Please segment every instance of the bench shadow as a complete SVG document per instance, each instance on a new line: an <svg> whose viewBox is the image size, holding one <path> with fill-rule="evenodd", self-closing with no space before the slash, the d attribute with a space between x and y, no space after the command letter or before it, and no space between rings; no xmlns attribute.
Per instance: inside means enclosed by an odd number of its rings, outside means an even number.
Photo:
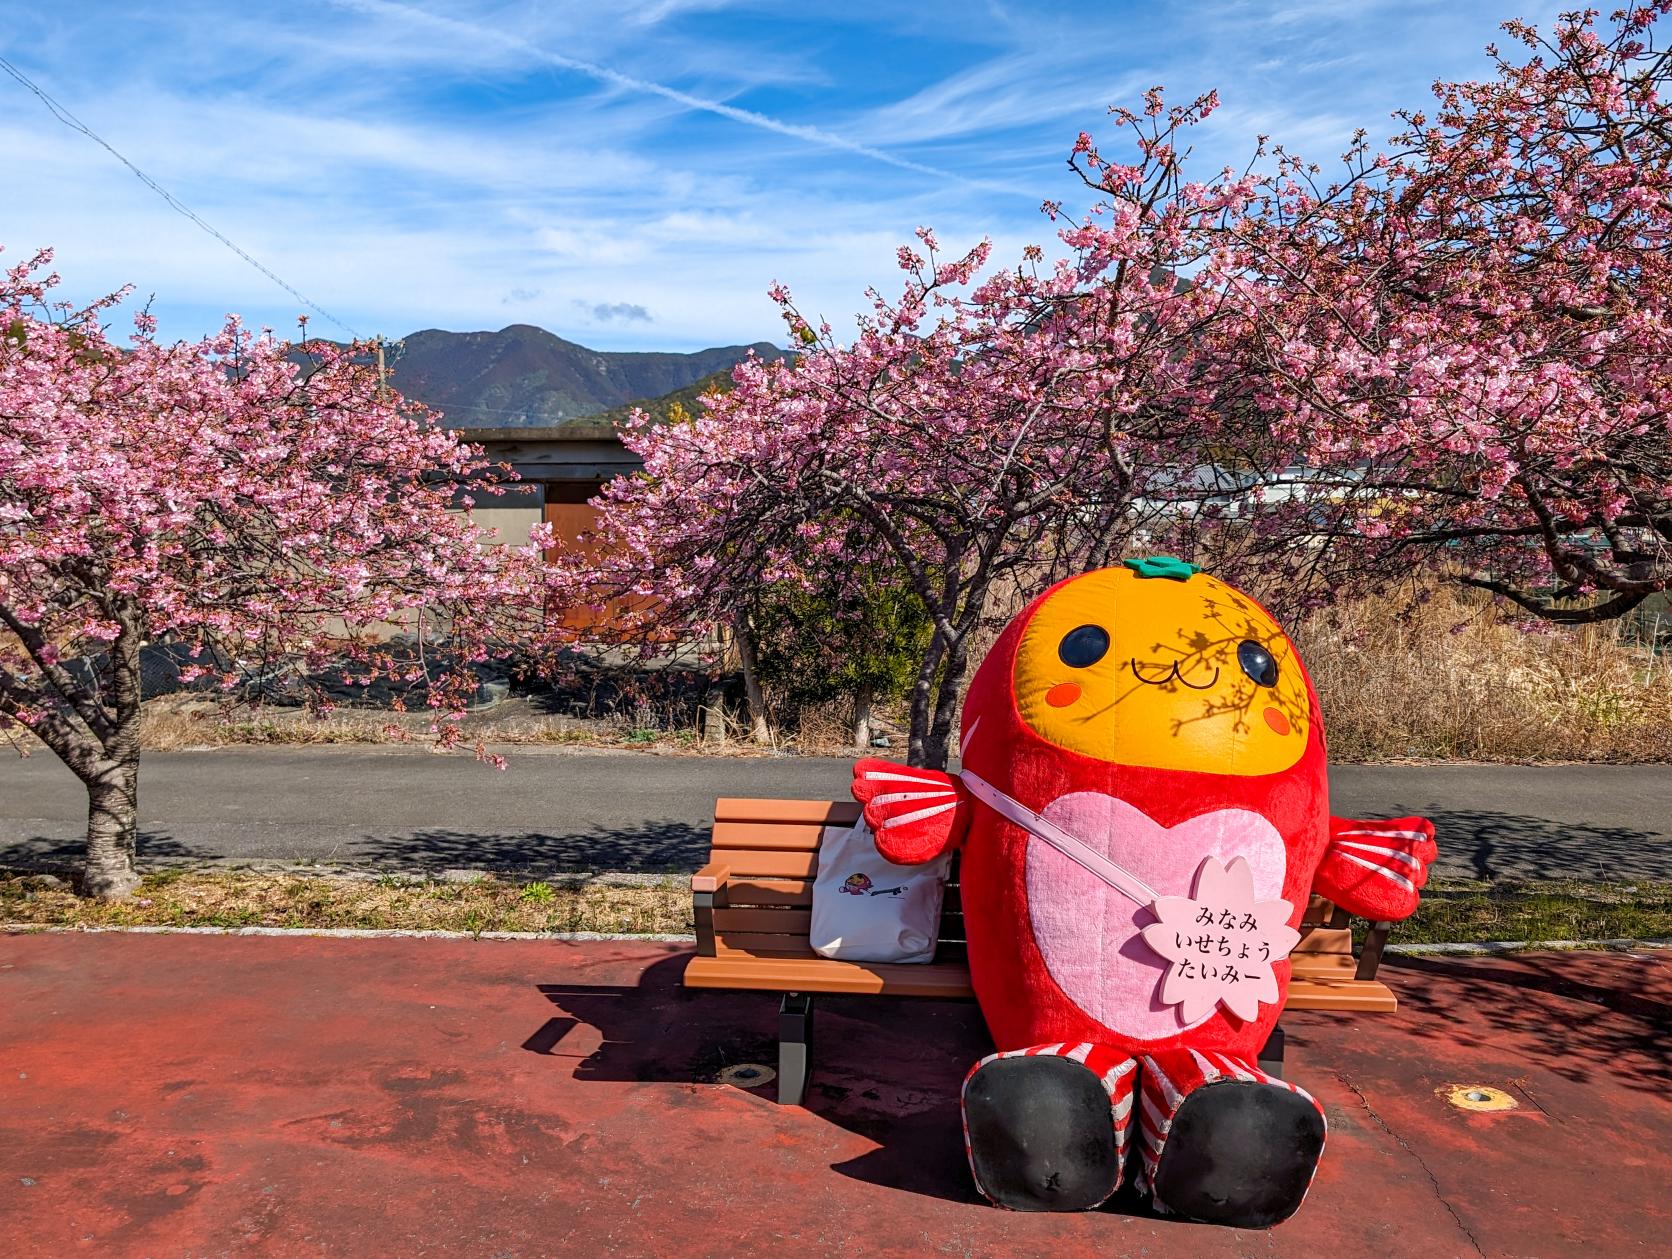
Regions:
<svg viewBox="0 0 1672 1259"><path fill-rule="evenodd" d="M804 1107L809 1113L875 1143L876 1149L832 1166L839 1174L870 1184L957 1202L979 1203L963 1158L959 1089L969 1066L992 1047L975 1003L868 997L821 996L816 1007L813 1069ZM776 1106L776 1081L747 1087L724 1080L731 1068L777 1066L778 994L688 990L680 982L690 954L679 953L652 964L634 986L549 983L536 985L554 1012L521 1046L525 1051L562 1059L566 1041L581 1023L594 1028L602 1044L573 1063L573 1078L580 1081L728 1084Z"/></svg>

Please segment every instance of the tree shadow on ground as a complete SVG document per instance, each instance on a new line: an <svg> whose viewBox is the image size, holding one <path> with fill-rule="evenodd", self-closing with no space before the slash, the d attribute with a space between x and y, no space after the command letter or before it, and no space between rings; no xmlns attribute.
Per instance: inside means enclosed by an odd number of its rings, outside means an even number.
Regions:
<svg viewBox="0 0 1672 1259"><path fill-rule="evenodd" d="M1577 879L1603 881L1640 878L1672 881L1672 834L1617 827L1589 826L1482 810L1431 809L1427 814L1435 824L1440 856L1435 868L1437 874L1482 879Z"/></svg>
<svg viewBox="0 0 1672 1259"><path fill-rule="evenodd" d="M35 835L0 845L0 868L36 872L56 872L81 869L86 853L86 839L79 835L72 838ZM141 830L138 834L137 861L142 871L157 863L162 865L213 859L216 854L178 840L166 832Z"/></svg>
<svg viewBox="0 0 1672 1259"><path fill-rule="evenodd" d="M429 872L463 868L530 877L546 873L585 872L647 872L694 871L705 861L709 845L709 829L666 818L625 826L549 832L472 832L438 829L424 830L403 836L365 836L348 855L357 861Z"/></svg>
<svg viewBox="0 0 1672 1259"><path fill-rule="evenodd" d="M1489 958L1386 957L1383 965L1399 996L1401 1031L1424 1040L1518 1056L1574 1083L1585 1084L1602 1077L1663 1100L1672 1084L1672 1060L1664 1051L1672 1041L1672 971L1648 959L1625 955L1527 953ZM1635 981L1622 985L1621 978L1635 971Z"/></svg>

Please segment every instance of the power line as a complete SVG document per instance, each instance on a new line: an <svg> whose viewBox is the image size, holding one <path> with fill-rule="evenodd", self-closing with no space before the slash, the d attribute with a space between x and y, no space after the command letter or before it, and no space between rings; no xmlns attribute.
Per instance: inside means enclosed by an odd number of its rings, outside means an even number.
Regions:
<svg viewBox="0 0 1672 1259"><path fill-rule="evenodd" d="M358 340L359 333L309 299L240 247L184 204L84 124L21 71L4 58L0 56L0 69L37 96L58 121L85 136L107 151L164 200L168 205L205 231L294 298Z"/></svg>

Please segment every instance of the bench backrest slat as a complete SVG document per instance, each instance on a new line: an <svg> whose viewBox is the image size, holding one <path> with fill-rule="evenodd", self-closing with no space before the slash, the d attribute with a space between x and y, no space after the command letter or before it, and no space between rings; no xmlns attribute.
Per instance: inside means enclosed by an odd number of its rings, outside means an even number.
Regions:
<svg viewBox="0 0 1672 1259"><path fill-rule="evenodd" d="M721 797L716 801L715 822L814 823L824 825L852 825L860 816L860 805L851 801L821 801L735 798Z"/></svg>
<svg viewBox="0 0 1672 1259"><path fill-rule="evenodd" d="M754 848L783 851L815 851L820 847L826 824L812 823L779 823L756 821L728 821L714 823L711 842L714 848Z"/></svg>

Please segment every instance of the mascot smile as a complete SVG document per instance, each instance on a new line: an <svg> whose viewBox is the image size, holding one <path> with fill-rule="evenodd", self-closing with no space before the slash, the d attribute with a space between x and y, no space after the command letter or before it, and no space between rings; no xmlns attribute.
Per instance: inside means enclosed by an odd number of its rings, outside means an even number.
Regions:
<svg viewBox="0 0 1672 1259"><path fill-rule="evenodd" d="M1260 1071L1255 1060L1282 1012L1289 981L1288 952L1313 892L1362 917L1399 920L1413 912L1436 848L1426 819L1361 822L1330 817L1318 697L1291 642L1258 602L1187 564L1163 557L1084 574L1052 587L1008 625L973 676L964 708L960 776L868 759L855 765L854 791L885 859L910 865L961 847L961 885L973 985L998 1051L972 1068L962 1094L967 1150L978 1189L998 1205L1027 1211L1095 1207L1119 1187L1131 1145L1136 1176L1159 1210L1216 1223L1262 1228L1288 1217L1303 1200L1325 1142L1324 1114L1308 1093Z"/></svg>

